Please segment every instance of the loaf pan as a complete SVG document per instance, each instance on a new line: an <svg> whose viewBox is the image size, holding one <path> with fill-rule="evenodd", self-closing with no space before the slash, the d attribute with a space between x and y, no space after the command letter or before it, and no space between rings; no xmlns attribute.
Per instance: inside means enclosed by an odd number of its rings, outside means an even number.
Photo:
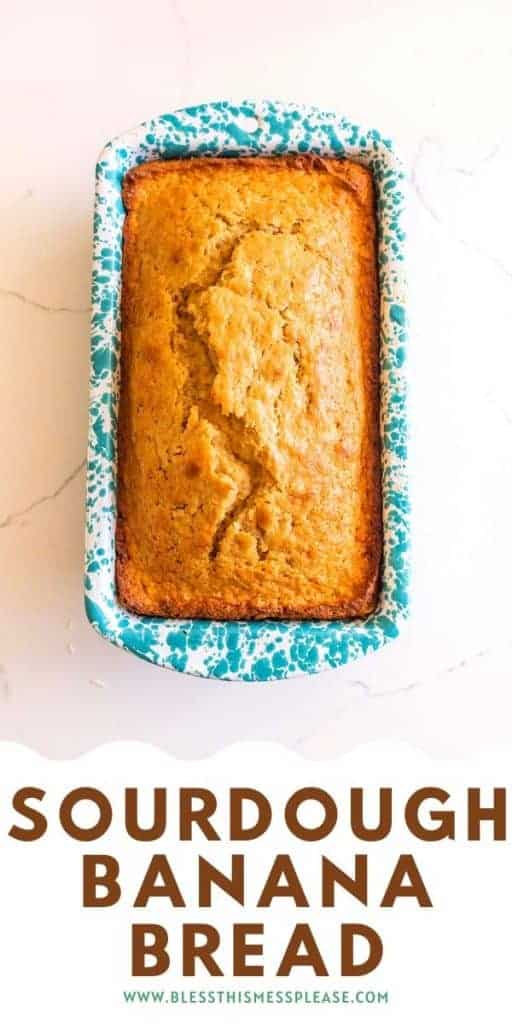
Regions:
<svg viewBox="0 0 512 1024"><path fill-rule="evenodd" d="M390 140L375 130L366 130L339 115L288 103L247 101L237 105L226 102L208 103L160 116L107 143L97 162L94 222L90 396L86 520L85 604L89 621L104 638L158 665L194 675L251 681L264 681L332 669L377 649L397 636L409 606L409 508L407 482L406 357L407 340L403 233L404 176ZM130 168L145 161L204 155L234 156L309 152L329 156L350 157L372 168L376 187L379 243L382 478L384 536L381 594L377 612L361 621L210 621L165 619L130 614L117 602L115 583L116 460L119 381L121 269L124 210L121 195L123 177Z"/></svg>

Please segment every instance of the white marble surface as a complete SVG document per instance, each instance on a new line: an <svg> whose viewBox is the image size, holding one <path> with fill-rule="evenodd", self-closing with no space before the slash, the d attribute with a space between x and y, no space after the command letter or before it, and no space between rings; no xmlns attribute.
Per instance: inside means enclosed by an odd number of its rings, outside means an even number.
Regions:
<svg viewBox="0 0 512 1024"><path fill-rule="evenodd" d="M117 739L147 740L183 757L201 756L239 739L275 740L316 759L376 738L406 740L435 754L458 754L512 743L511 529L512 507L512 255L512 152L509 99L512 89L511 12L507 0L438 0L260 1L254 5L225 0L153 0L136 11L125 2L27 2L4 11L0 47L2 126L0 297L3 371L0 378L0 431L3 461L0 504L1 618L0 739L24 742L55 758L74 756L102 742ZM413 316L410 359L414 514L414 600L412 622L400 640L360 662L322 675L265 685L198 680L152 667L102 641L86 623L82 608L84 461L87 422L88 320L93 172L96 155L107 138L157 113L201 100L247 96L292 99L335 109L395 137L410 173L410 274Z"/></svg>

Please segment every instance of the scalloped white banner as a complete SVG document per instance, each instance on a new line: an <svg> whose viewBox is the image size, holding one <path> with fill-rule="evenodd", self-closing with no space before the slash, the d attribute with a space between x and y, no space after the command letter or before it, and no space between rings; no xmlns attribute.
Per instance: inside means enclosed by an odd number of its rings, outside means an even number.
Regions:
<svg viewBox="0 0 512 1024"><path fill-rule="evenodd" d="M494 786L506 788L512 776L512 753L488 754L468 761L434 761L408 747L372 745L330 762L311 762L271 744L239 744L203 761L180 761L144 744L111 744L68 762L51 761L21 746L2 742L0 806L0 943L2 1020L69 1022L180 1021L303 1020L385 1021L394 1024L457 1020L508 1020L509 920L512 908L509 841L494 841L492 821L483 822L480 841L468 841L467 788L479 787L483 804L492 803ZM64 832L59 816L63 798L77 786L100 789L112 805L112 823L100 840L81 843ZM291 794L304 787L316 787L329 793L337 807L337 823L327 838L309 843L293 836L286 825L284 811ZM272 804L273 819L264 834L252 841L229 842L229 790L244 787L257 788ZM381 937L384 952L378 968L363 977L340 976L340 926L351 923L365 924ZM224 976L181 977L182 925L201 922L215 926L221 938L216 957ZM131 925L144 923L162 926L168 933L169 970L156 978L131 976ZM83 855L115 857L119 862L120 901L113 907L82 908ZM426 842L413 835L403 816L409 796L423 786L443 788L449 795L444 805L431 801L423 805L419 818L426 828L434 828L431 811L454 811L455 839ZM211 908L198 908L198 857L229 874L232 854L244 854L245 906L214 887ZM210 820L221 839L207 839L195 825L192 842L179 839L179 788L208 788L219 803ZM124 823L125 788L138 787L141 825L151 824L153 787L167 789L167 827L164 837L143 843L127 836ZM367 856L368 906L338 886L335 908L321 908L322 855L353 876L355 855ZM388 837L367 843L354 837L350 816L350 790L362 787L366 823L376 822L378 787L392 787L393 823ZM295 968L288 977L276 977L277 968L297 923L308 924L330 975L318 978L309 967ZM153 855L166 855L187 906L175 909L167 898L153 898L144 909L132 906ZM309 905L300 909L288 898L278 897L269 908L256 906L277 854L290 855ZM265 966L264 977L232 977L232 939L234 922L263 924L262 953L249 960ZM415 897L399 897L391 908L380 906L400 856L412 855L433 907L420 907ZM31 828L30 821L11 807L14 794L23 787L36 787L46 794L29 802L45 816L48 828L40 840L25 842L8 834L13 826ZM298 816L307 828L322 820L319 805L308 804ZM74 815L79 826L91 826L97 817L91 805L81 804ZM244 822L255 816L245 804ZM356 954L364 960L363 939Z"/></svg>

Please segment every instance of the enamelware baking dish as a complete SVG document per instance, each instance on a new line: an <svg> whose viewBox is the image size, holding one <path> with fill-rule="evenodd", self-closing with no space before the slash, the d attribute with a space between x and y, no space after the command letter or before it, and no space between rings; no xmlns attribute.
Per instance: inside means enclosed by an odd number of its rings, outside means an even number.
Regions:
<svg viewBox="0 0 512 1024"><path fill-rule="evenodd" d="M108 640L158 665L196 675L252 681L263 681L331 669L377 649L396 636L408 610L409 508L407 489L406 355L406 316L404 288L403 175L391 143L374 130L366 131L341 116L301 106L266 101L235 106L225 102L210 103L163 115L109 142L99 157L96 172L92 300L91 365L86 528L85 604L89 621ZM376 185L379 232L381 412L384 543L381 596L377 612L364 620L299 622L233 622L174 620L132 615L118 603L115 586L116 444L119 378L121 269L124 211L121 195L123 176L129 168L144 161L213 154L226 156L288 152L311 152L332 156L350 156L372 168Z"/></svg>

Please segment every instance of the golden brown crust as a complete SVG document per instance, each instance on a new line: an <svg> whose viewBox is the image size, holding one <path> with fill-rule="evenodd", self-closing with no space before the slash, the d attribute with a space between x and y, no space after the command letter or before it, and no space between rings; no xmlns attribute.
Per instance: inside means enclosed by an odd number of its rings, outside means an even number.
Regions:
<svg viewBox="0 0 512 1024"><path fill-rule="evenodd" d="M121 392L118 469L117 588L121 603L139 614L197 618L234 619L267 618L328 619L364 616L375 610L378 596L382 535L381 512L378 371L378 307L373 184L370 171L351 161L305 156L204 158L143 164L127 174L122 192L127 212L124 229Z"/></svg>

